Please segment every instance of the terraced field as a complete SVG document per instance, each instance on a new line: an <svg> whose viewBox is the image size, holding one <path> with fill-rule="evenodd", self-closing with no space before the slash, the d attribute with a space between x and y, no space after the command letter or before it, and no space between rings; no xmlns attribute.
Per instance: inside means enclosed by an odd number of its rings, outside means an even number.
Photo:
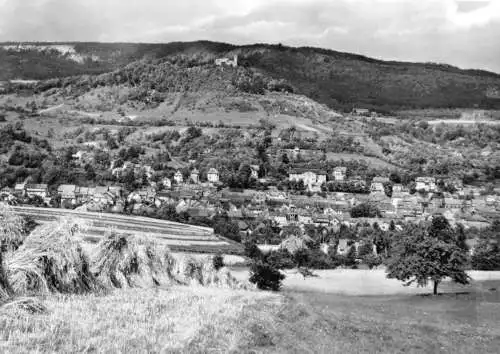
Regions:
<svg viewBox="0 0 500 354"><path fill-rule="evenodd" d="M209 228L177 223L163 220L142 217L100 213L84 212L62 209L55 209L28 207L14 207L15 211L22 215L27 215L33 217L37 222L44 223L50 222L62 217L70 216L82 219L89 223L89 228L86 232L86 240L92 243L98 242L103 236L108 229L113 229L121 233L140 235L148 237L153 237L168 245L173 252L198 253L204 253L211 254L219 252L229 255L241 255L243 250L241 245L230 240L221 237L214 234L213 229Z"/></svg>

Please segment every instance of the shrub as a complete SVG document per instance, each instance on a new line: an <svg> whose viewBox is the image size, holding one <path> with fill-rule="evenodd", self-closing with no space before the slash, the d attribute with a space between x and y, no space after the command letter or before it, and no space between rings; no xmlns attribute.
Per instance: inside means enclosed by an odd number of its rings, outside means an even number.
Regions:
<svg viewBox="0 0 500 354"><path fill-rule="evenodd" d="M352 208L350 213L352 218L370 218L381 217L381 214L379 209L374 205L367 203L362 203Z"/></svg>
<svg viewBox="0 0 500 354"><path fill-rule="evenodd" d="M480 270L487 271L500 270L500 250L498 244L492 244L483 241L483 242L479 244L471 258L471 265L474 270Z"/></svg>
<svg viewBox="0 0 500 354"><path fill-rule="evenodd" d="M279 291L281 288L282 282L286 277L280 271L269 264L259 260L256 261L252 262L250 269L250 282L255 284L259 289L264 290Z"/></svg>
<svg viewBox="0 0 500 354"><path fill-rule="evenodd" d="M276 251L271 251L266 257L266 261L273 267L279 269L290 269L295 267L295 263L291 254L285 249L280 249Z"/></svg>
<svg viewBox="0 0 500 354"><path fill-rule="evenodd" d="M258 247L256 242L254 239L250 239L244 242L244 252L245 256L253 260L256 260L263 259L263 255L261 251Z"/></svg>
<svg viewBox="0 0 500 354"><path fill-rule="evenodd" d="M382 259L380 256L372 254L367 254L362 258L363 262L364 263L370 268L368 269L372 269L381 265L382 263Z"/></svg>
<svg viewBox="0 0 500 354"><path fill-rule="evenodd" d="M219 253L215 255L212 260L213 266L217 271L222 268L224 267L224 262L223 255Z"/></svg>

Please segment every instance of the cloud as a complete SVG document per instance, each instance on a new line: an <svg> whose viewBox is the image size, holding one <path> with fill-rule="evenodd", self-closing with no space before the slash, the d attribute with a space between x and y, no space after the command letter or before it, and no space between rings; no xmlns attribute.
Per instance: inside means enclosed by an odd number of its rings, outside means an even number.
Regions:
<svg viewBox="0 0 500 354"><path fill-rule="evenodd" d="M500 49L495 35L500 29L500 0L494 0L417 0L175 0L32 0L28 1L12 0L0 0L0 40L31 41L112 41L161 42L206 39L239 43L267 42L297 45L319 46L344 51L349 51L377 57L390 59L446 62L466 67L476 67L500 71L500 65L495 58L499 57Z"/></svg>

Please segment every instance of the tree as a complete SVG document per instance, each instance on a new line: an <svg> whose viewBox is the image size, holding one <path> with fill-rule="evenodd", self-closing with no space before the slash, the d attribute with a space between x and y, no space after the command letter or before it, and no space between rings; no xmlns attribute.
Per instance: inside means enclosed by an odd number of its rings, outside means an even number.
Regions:
<svg viewBox="0 0 500 354"><path fill-rule="evenodd" d="M252 262L250 269L250 276L249 281L257 285L258 289L264 290L279 291L282 285L282 281L285 279L285 275L275 268L268 263L262 261L262 260L258 260Z"/></svg>
<svg viewBox="0 0 500 354"><path fill-rule="evenodd" d="M352 218L361 218L365 217L368 218L381 217L381 215L380 211L376 206L369 203L362 203L358 205L357 205L352 208L350 213Z"/></svg>
<svg viewBox="0 0 500 354"><path fill-rule="evenodd" d="M500 270L500 249L497 243L493 243L488 240L482 240L479 244L475 249L473 254L471 258L471 263L472 269L477 270L489 271Z"/></svg>
<svg viewBox="0 0 500 354"><path fill-rule="evenodd" d="M446 277L450 277L454 281L461 284L468 284L469 278L464 269L467 262L467 257L465 251L458 246L456 240L448 234L448 229L449 225L443 224L442 218L434 219L432 223L427 229L417 226L407 227L406 232L406 236L401 237L396 240L393 248L393 254L388 262L387 277L397 279L404 282L405 287L416 282L418 286L426 286L430 280L433 282L433 294L437 296L439 283Z"/></svg>

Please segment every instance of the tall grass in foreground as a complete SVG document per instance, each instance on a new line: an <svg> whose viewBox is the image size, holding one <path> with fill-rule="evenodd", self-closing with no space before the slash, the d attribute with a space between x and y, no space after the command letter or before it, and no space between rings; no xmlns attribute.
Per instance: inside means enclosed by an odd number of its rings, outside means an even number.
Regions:
<svg viewBox="0 0 500 354"><path fill-rule="evenodd" d="M65 219L55 223L51 223L38 227L27 237L21 247L11 254L7 261L7 270L10 283L16 294L36 294L53 292L68 293L86 293L98 290L100 287L90 269L90 260L83 250L80 243L80 235L85 226L84 222L79 220Z"/></svg>
<svg viewBox="0 0 500 354"><path fill-rule="evenodd" d="M174 286L167 289L126 289L112 292L106 296L86 295L52 295L46 298L47 314L41 315L32 315L18 309L0 310L0 353L23 353L27 352L52 353L96 352L101 353L164 353L168 352L197 353L245 352L246 347L258 347L262 342L261 331L271 331L275 326L273 316L282 304L283 298L275 294L240 290L197 287Z"/></svg>
<svg viewBox="0 0 500 354"><path fill-rule="evenodd" d="M250 287L239 283L226 268L215 269L211 260L200 261L190 256L173 256L168 247L157 242L153 238L137 237L130 235L122 235L112 231L107 234L100 243L94 246L90 257L84 247L83 236L88 227L82 220L68 218L40 226L31 233L17 250L8 253L4 265L1 280L2 298L13 292L19 296L53 293L75 294L96 292L118 288L148 288L158 286L185 285L197 285L235 288Z"/></svg>
<svg viewBox="0 0 500 354"><path fill-rule="evenodd" d="M8 205L4 203L0 203L0 251L10 251L15 250L18 246L22 244L25 238L24 229L25 223L23 218L15 213L12 208Z"/></svg>
<svg viewBox="0 0 500 354"><path fill-rule="evenodd" d="M162 285L194 285L229 287L234 288L239 287L239 283L229 273L226 269L216 270L211 262L203 262L188 256L173 256L168 247L152 240L141 237L135 237L128 235L122 235L111 232L96 246L95 255L92 259L92 272L101 284L108 288L117 288L150 287Z"/></svg>
<svg viewBox="0 0 500 354"><path fill-rule="evenodd" d="M24 235L23 233L24 223L22 218L13 212L13 210L6 203L0 203L0 304L10 298L13 292L7 276L6 267L4 263L4 253L8 251L14 251L24 240Z"/></svg>

